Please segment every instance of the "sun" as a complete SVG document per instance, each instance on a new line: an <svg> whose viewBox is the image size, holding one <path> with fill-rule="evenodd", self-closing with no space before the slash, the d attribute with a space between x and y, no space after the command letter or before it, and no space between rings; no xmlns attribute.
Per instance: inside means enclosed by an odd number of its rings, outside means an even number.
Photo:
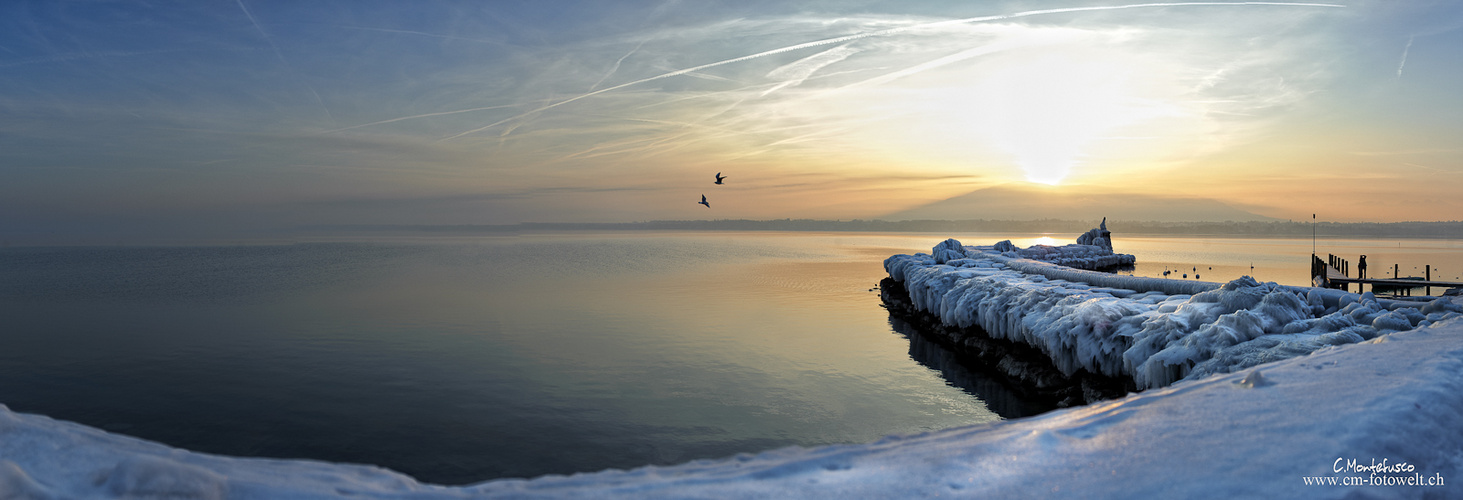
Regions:
<svg viewBox="0 0 1463 500"><path fill-rule="evenodd" d="M1102 50L1066 47L1049 47L1044 50L1007 56L982 66L960 91L964 95L952 107L962 115L960 124L1008 154L1029 182L1051 185L1062 183L1093 145L1120 127L1141 122L1160 114L1152 100L1143 98L1132 80L1144 78L1143 63L1137 58Z"/></svg>
<svg viewBox="0 0 1463 500"><path fill-rule="evenodd" d="M995 139L1000 146L1015 156L1030 182L1058 185L1079 160L1085 147L1110 129L1133 121L1136 114L1124 104L1133 100L1127 93L1126 81L1132 70L1113 59L1076 58L1069 54L1047 54L1006 69L994 78L992 118L996 123Z"/></svg>

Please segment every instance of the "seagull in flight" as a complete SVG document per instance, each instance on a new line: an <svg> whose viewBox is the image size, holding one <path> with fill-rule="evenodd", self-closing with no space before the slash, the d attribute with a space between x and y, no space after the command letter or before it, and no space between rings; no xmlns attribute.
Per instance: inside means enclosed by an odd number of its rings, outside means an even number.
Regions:
<svg viewBox="0 0 1463 500"><path fill-rule="evenodd" d="M708 208L710 208L709 202L707 200L704 194L703 194L701 198L701 201L697 203L700 204L704 205Z"/></svg>
<svg viewBox="0 0 1463 500"><path fill-rule="evenodd" d="M720 173L719 171L716 175L716 177L715 184L720 185L724 184L723 183L723 179L727 178Z"/></svg>

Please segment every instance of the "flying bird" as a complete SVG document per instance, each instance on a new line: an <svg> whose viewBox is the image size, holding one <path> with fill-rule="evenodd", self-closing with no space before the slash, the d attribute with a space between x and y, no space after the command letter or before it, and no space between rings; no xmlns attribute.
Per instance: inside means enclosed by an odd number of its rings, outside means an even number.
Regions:
<svg viewBox="0 0 1463 500"><path fill-rule="evenodd" d="M715 184L720 185L724 184L723 183L723 179L727 178L720 173L719 171L716 175L716 177Z"/></svg>
<svg viewBox="0 0 1463 500"><path fill-rule="evenodd" d="M708 208L710 208L709 202L707 200L704 194L703 194L701 198L701 201L697 203L700 204L704 205Z"/></svg>

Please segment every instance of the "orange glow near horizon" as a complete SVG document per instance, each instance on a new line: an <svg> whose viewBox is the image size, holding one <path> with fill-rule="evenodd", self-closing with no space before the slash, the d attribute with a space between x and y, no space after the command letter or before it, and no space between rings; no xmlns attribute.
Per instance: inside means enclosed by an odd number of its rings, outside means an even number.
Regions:
<svg viewBox="0 0 1463 500"><path fill-rule="evenodd" d="M422 8L420 25L383 15L378 29L348 26L371 10L262 7L254 13L270 38L219 38L217 26L238 26L238 5L171 24L153 6L137 5L138 16L160 16L156 35L137 36L129 18L108 10L92 29L27 11L77 47L37 43L48 38L13 32L3 64L18 69L0 82L10 126L0 162L0 214L17 214L3 225L27 234L116 228L122 234L187 226L212 230L345 224L469 224L710 219L879 218L991 188L1094 197L1130 195L1200 217L1228 211L1296 221L1318 212L1338 221L1463 220L1463 93L1463 31L1443 21L1459 19L1460 6L1444 3L1181 3L1054 8L1045 3L945 3L799 7L750 3L709 10L670 3L656 9L606 4L551 22L529 3L496 14L530 28L524 32L503 31L498 20L460 15L464 9ZM197 40L238 49L207 56L177 46L177 40ZM1033 199L1003 200L1013 218L1043 210ZM1084 219L1100 208L1073 204L1059 216ZM121 46L115 54L84 51L84 47ZM600 22L603 14L644 23ZM957 217L994 217L972 208ZM282 24L296 13L310 20Z"/></svg>

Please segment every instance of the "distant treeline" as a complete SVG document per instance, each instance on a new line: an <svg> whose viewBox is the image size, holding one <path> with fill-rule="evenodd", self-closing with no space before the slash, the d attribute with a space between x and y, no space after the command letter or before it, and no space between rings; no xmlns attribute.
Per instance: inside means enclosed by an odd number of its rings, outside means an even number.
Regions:
<svg viewBox="0 0 1463 500"><path fill-rule="evenodd" d="M525 223L506 225L389 225L316 227L331 231L370 231L452 233L505 233L547 231L687 230L706 231L832 231L911 232L1080 233L1097 226L1100 220L1063 220L1051 219L1024 221L998 220L916 220L912 221L787 219L763 220L728 219L724 220L657 221L619 223ZM1170 222L1109 220L1108 228L1116 234L1272 236L1300 237L1314 234L1324 237L1390 237L1463 239L1463 221L1429 222L1361 223L1311 222L1282 221L1262 222Z"/></svg>
<svg viewBox="0 0 1463 500"><path fill-rule="evenodd" d="M1271 222L1199 222L1177 223L1149 222L1122 222L1120 227L1124 233L1144 234L1229 235L1264 236L1308 236L1313 233L1323 237L1391 237L1463 239L1463 221L1375 223L1358 223L1279 221ZM1114 223L1110 222L1108 227L1112 229Z"/></svg>

